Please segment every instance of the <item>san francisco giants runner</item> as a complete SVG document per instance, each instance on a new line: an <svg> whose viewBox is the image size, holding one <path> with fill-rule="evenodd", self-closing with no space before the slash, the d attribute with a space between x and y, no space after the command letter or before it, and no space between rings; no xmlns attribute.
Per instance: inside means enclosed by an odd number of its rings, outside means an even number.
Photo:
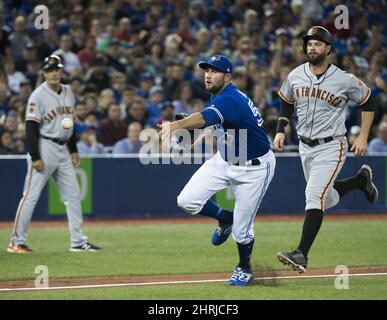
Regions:
<svg viewBox="0 0 387 320"><path fill-rule="evenodd" d="M26 135L29 148L29 156L27 160L27 174L24 187L23 196L18 207L10 243L7 251L13 253L27 253L33 251L26 244L28 227L35 207L42 190L51 176L55 180L66 208L71 236L71 246L70 251L74 252L91 251L98 251L100 248L87 242L88 238L83 233L81 227L83 221L80 202L80 192L73 165L79 166L80 160L77 151L75 137L70 121L66 120L62 127L62 121L67 118L73 120L75 116L74 109L74 97L70 87L60 83L63 65L60 58L54 54L45 59L43 69L45 80L31 95L28 102L26 113Z"/></svg>
<svg viewBox="0 0 387 320"><path fill-rule="evenodd" d="M212 236L212 244L217 246L225 242L231 233L236 242L239 255L239 262L228 282L230 285L245 286L252 283L253 277L250 260L254 244L254 237L253 224L255 216L263 197L273 177L276 162L263 126L263 121L253 101L231 83L232 65L227 57L219 55L214 55L206 62L199 63L199 67L205 69L205 88L213 94L210 105L202 111L181 120L161 125L161 134L163 141L170 141L171 133L178 129L192 129L216 126L215 133L218 139L218 152L201 166L185 186L177 198L178 206L190 214L212 217L218 220L218 225ZM234 211L230 212L221 208L210 198L218 191L230 185L236 197ZM247 133L243 139L243 132ZM230 150L236 150L235 154Z"/></svg>
<svg viewBox="0 0 387 320"><path fill-rule="evenodd" d="M378 191L372 181L372 169L367 165L363 165L355 176L339 181L335 181L346 159L347 146L345 120L345 112L349 100L356 102L362 109L362 117L361 132L351 149L358 156L364 155L367 148L367 141L374 115L372 103L370 96L371 90L363 82L353 75L345 72L334 65L328 63L327 58L331 50L332 37L328 30L319 26L313 26L303 38L304 44L304 51L307 56L308 61L291 71L278 92L282 100L277 132L273 143L275 149L282 152L285 138L284 130L294 110L297 116L298 121L296 129L300 140L299 148L303 169L307 184L305 192L306 198L306 213L300 242L296 250L289 252L278 252L277 257L282 264L289 265L295 270L301 273L306 271L308 261L307 256L322 223L324 211L338 204L340 199L353 189L360 189L364 193L368 201L372 203L376 202L378 198Z"/></svg>

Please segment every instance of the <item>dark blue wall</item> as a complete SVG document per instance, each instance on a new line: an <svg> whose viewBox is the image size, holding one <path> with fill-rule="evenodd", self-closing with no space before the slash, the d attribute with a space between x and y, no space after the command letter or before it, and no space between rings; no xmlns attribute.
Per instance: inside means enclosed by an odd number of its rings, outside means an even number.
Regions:
<svg viewBox="0 0 387 320"><path fill-rule="evenodd" d="M93 212L88 217L137 217L171 215L185 215L176 206L176 196L200 165L142 165L138 159L132 158L99 158L93 160L93 184L92 188L93 198ZM305 190L305 182L299 157L277 157L277 166L275 175L261 205L260 212L271 214L277 213L286 214L304 212ZM386 212L385 188L386 174L386 159L382 157L348 157L338 178L355 174L361 165L367 162L374 170L374 182L378 186L380 195L378 203L370 205L360 191L355 191L347 195L331 212L369 212L382 213ZM13 220L18 203L22 195L22 189L27 168L25 159L0 159L0 220ZM54 219L58 216L51 217L48 215L47 196L47 189L45 189L39 201L34 214L34 219Z"/></svg>

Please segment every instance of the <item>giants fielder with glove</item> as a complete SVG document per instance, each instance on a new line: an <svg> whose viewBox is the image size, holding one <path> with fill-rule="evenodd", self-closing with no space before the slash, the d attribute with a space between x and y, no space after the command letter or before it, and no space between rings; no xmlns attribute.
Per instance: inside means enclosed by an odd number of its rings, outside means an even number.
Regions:
<svg viewBox="0 0 387 320"><path fill-rule="evenodd" d="M307 184L305 193L306 197L306 213L300 242L297 249L291 252L280 252L276 255L281 262L290 266L301 273L306 271L309 251L322 223L324 211L336 205L342 197L352 190L359 189L364 193L368 201L372 203L376 202L378 198L378 192L372 181L372 171L369 166L363 165L356 175L345 180L335 181L346 159L347 146L345 121L346 109L349 100L356 102L362 108L362 119L360 135L354 143L351 150L358 156L364 155L367 148L367 141L374 115L372 104L369 99L371 91L364 83L353 75L349 74L335 66L328 63L327 58L331 50L332 38L328 30L319 26L313 26L303 38L304 44L304 51L308 58L308 62L299 66L290 72L278 93L282 100L277 133L273 143L275 149L282 151L285 137L284 130L294 110L298 118L297 131L300 140L299 151Z"/></svg>
<svg viewBox="0 0 387 320"><path fill-rule="evenodd" d="M232 64L226 57L219 55L214 55L206 62L202 62L198 65L205 70L205 88L212 93L211 104L200 113L196 113L184 119L170 123L163 123L161 134L164 141L169 141L172 132L178 129L191 129L215 126L218 139L218 152L201 166L186 185L177 198L178 206L190 214L208 216L217 219L219 223L213 234L212 244L217 246L225 242L231 233L237 244L239 256L239 262L228 283L232 285L243 286L250 284L253 278L250 261L254 243L253 221L263 197L273 177L275 168L275 159L263 126L263 121L256 107L251 100L231 83ZM229 186L233 188L236 198L234 212L225 211L210 199L216 192ZM233 148L246 153L246 157L233 158L228 151ZM242 138L242 130L247 131L247 137Z"/></svg>
<svg viewBox="0 0 387 320"><path fill-rule="evenodd" d="M56 183L66 208L71 236L71 252L96 251L101 249L89 243L81 228L83 221L80 202L80 192L73 165L79 166L80 160L77 150L75 137L71 123L74 117L74 97L70 86L60 84L63 65L60 58L54 54L45 59L43 68L45 80L31 95L28 102L26 113L26 135L29 154L27 161L28 169L24 187L23 196L18 206L11 240L7 251L13 253L27 253L32 251L26 244L28 227L35 207L42 191L48 180L52 176Z"/></svg>

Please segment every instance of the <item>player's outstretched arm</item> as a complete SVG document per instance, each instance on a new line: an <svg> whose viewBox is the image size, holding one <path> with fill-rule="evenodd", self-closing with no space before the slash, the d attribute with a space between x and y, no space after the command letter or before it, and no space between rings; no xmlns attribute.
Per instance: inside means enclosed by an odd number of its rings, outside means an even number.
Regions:
<svg viewBox="0 0 387 320"><path fill-rule="evenodd" d="M184 119L172 122L165 122L161 124L157 125L161 128L160 134L163 142L164 141L170 141L171 137L171 135L175 130L180 129L188 129L188 130L201 128L205 125L205 121L204 118L201 113L197 112Z"/></svg>
<svg viewBox="0 0 387 320"><path fill-rule="evenodd" d="M371 128L374 116L374 112L364 111L363 110L361 114L362 116L360 133L358 137L354 142L351 148L351 151L354 151L355 155L360 156L364 155L367 149L368 143L368 137L370 129Z"/></svg>

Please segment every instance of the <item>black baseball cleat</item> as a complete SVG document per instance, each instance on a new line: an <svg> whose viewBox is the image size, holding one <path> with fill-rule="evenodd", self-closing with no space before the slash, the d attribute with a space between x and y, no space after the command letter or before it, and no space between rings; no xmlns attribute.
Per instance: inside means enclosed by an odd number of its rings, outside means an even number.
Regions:
<svg viewBox="0 0 387 320"><path fill-rule="evenodd" d="M103 249L88 242L80 246L75 247L71 247L70 250L72 252L97 252L102 250Z"/></svg>
<svg viewBox="0 0 387 320"><path fill-rule="evenodd" d="M283 252L281 251L277 253L277 257L279 261L285 265L289 265L294 269L292 270L297 271L300 273L305 273L306 271L308 259L304 256L300 250L297 249L291 252Z"/></svg>
<svg viewBox="0 0 387 320"><path fill-rule="evenodd" d="M364 164L365 165L362 165L357 174L359 174L363 176L366 180L366 182L365 186L361 189L360 190L364 193L366 198L370 203L374 203L377 202L378 198L378 190L372 181L372 170L368 165Z"/></svg>

